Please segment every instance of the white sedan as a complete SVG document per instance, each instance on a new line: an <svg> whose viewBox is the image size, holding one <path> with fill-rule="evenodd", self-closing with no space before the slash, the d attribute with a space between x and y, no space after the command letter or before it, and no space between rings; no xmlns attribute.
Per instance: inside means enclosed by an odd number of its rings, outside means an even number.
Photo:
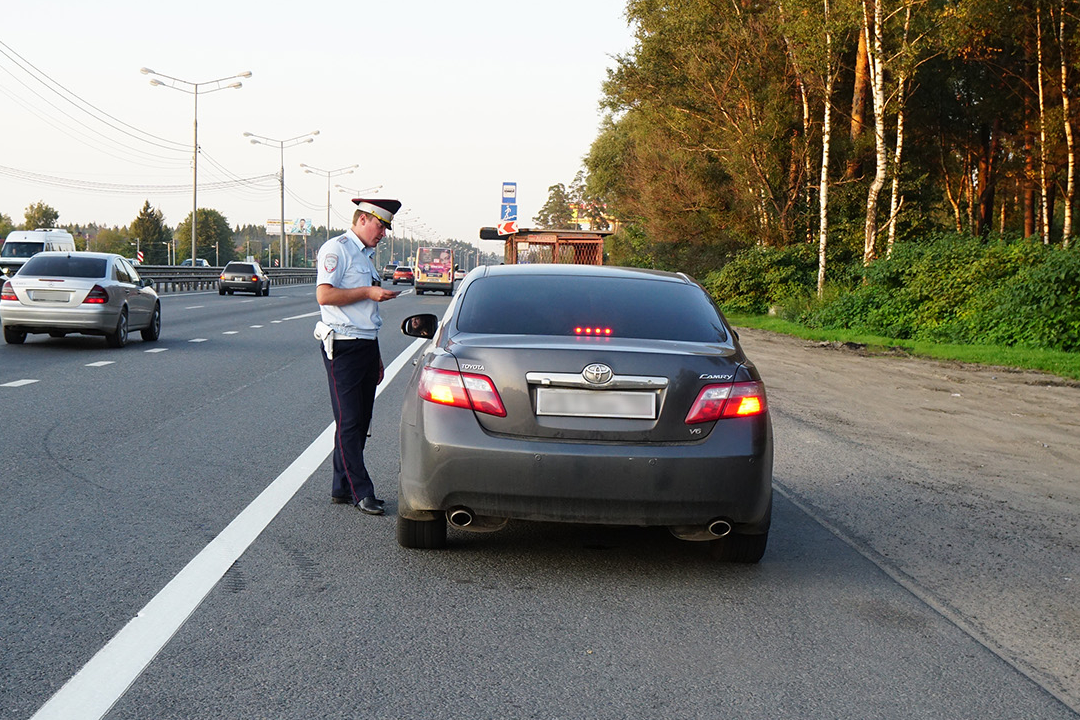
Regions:
<svg viewBox="0 0 1080 720"><path fill-rule="evenodd" d="M159 338L161 319L160 302L151 279L142 279L128 260L118 254L87 252L41 252L29 259L14 277L4 282L0 294L0 317L5 341L10 344L23 344L28 334L45 333L55 338L74 333L104 336L109 346L119 348L127 343L130 330L140 330L143 340L154 341Z"/></svg>

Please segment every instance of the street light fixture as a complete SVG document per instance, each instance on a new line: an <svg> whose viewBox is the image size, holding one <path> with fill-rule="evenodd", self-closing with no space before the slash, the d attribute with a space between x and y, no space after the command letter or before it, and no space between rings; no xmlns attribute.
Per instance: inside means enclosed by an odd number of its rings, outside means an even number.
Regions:
<svg viewBox="0 0 1080 720"><path fill-rule="evenodd" d="M300 167L305 169L305 173L314 174L319 174L325 176L327 181L327 211L326 234L326 240L329 241L331 204L331 192L330 181L331 177L348 174L360 166L357 164L333 170L324 170L301 163Z"/></svg>
<svg viewBox="0 0 1080 720"><path fill-rule="evenodd" d="M378 185L361 189L354 189L336 183L335 187L339 189L339 192L347 193L356 198L368 193L375 194L384 186Z"/></svg>
<svg viewBox="0 0 1080 720"><path fill-rule="evenodd" d="M193 268L197 257L196 248L197 208L197 179L198 133L197 120L198 96L201 89L204 94L225 89L238 89L242 87L242 83L238 81L225 85L221 83L239 78L249 78L253 74L248 70L235 75L214 80L197 83L169 76L144 67L139 70L143 75L153 75L149 83L153 86L163 86L193 95L194 99L193 146L193 203L191 229L191 237L192 249L191 256ZM167 83L157 79L162 77ZM214 86L207 88L201 88L207 85Z"/></svg>
<svg viewBox="0 0 1080 720"><path fill-rule="evenodd" d="M305 134L284 140L279 140L261 136L248 132L243 133L243 137L249 137L252 144L260 144L279 147L281 162L279 180L280 178L281 199L280 218L281 222L280 235L280 264L284 268L288 259L286 251L285 214L284 148L293 147L300 144L314 142L314 137L320 134L319 129Z"/></svg>

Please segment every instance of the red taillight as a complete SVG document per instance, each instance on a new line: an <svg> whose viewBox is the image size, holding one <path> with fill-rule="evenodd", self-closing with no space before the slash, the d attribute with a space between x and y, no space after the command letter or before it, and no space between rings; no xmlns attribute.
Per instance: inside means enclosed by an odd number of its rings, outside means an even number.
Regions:
<svg viewBox="0 0 1080 720"><path fill-rule="evenodd" d="M578 326L573 329L576 335L608 337L612 335L612 331L610 327L598 327Z"/></svg>
<svg viewBox="0 0 1080 720"><path fill-rule="evenodd" d="M0 291L0 300L18 301L18 299L10 282L5 281L2 288Z"/></svg>
<svg viewBox="0 0 1080 720"><path fill-rule="evenodd" d="M225 274L223 273L219 276L219 280L221 281L225 281Z"/></svg>
<svg viewBox="0 0 1080 720"><path fill-rule="evenodd" d="M256 274L251 277L251 281L254 282L258 282L259 278Z"/></svg>
<svg viewBox="0 0 1080 720"><path fill-rule="evenodd" d="M109 299L107 291L99 285L94 285L82 303L87 304L106 304Z"/></svg>
<svg viewBox="0 0 1080 720"><path fill-rule="evenodd" d="M703 387L684 421L687 425L715 421L722 418L743 417L757 415L765 412L767 407L764 385L760 382L747 382L728 385L710 385Z"/></svg>
<svg viewBox="0 0 1080 720"><path fill-rule="evenodd" d="M419 386L419 394L421 398L430 402L464 408L505 418L506 413L498 393L491 380L485 376L437 369L430 367L425 367L421 375Z"/></svg>

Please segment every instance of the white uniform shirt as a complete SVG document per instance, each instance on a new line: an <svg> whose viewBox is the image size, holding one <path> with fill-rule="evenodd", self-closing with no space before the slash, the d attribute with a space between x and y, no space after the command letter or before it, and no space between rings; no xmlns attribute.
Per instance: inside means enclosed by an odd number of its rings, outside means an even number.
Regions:
<svg viewBox="0 0 1080 720"><path fill-rule="evenodd" d="M379 273L373 262L375 248L366 248L350 228L345 234L332 238L322 245L318 253L317 276L317 285L328 284L338 288L351 288L364 286L381 285ZM320 305L322 321L333 328L338 335L366 339L376 339L382 322L378 307L379 303L373 300L362 300L351 304L340 306Z"/></svg>

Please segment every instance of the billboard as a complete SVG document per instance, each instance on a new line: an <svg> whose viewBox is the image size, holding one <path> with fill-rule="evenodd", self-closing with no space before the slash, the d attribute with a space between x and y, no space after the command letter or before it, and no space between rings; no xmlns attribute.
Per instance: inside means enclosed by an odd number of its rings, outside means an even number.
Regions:
<svg viewBox="0 0 1080 720"><path fill-rule="evenodd" d="M300 218L296 219L286 219L285 223L286 235L307 236L312 235L313 225L312 220L308 218ZM279 236L281 233L281 219L268 219L265 224L267 236Z"/></svg>

